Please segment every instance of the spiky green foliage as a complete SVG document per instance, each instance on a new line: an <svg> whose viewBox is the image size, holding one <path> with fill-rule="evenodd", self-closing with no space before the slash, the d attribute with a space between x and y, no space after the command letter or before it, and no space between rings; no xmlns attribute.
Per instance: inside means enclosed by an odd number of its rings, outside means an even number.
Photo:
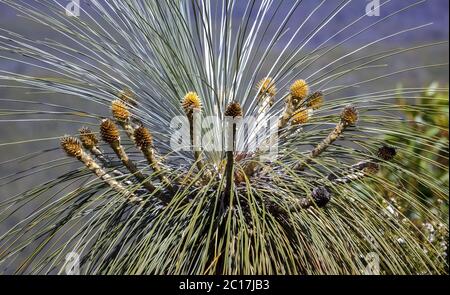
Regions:
<svg viewBox="0 0 450 295"><path fill-rule="evenodd" d="M69 96L57 104L20 100L26 110L4 109L0 115L29 122L51 120L68 123L65 128L75 134L82 125L90 126L95 135L100 129L98 124L118 97L133 116L120 121L121 139L110 143L122 161L118 160L108 144L102 143L97 161L131 193L145 200L136 204L93 174L79 160L67 158L61 150L35 151L28 155L5 159L2 164L34 161L47 152L52 154L52 160L2 178L2 186L8 186L22 178L57 171L59 176L31 186L25 192L0 198L0 222L7 224L22 212L30 213L0 235L0 266L7 273L63 273L67 252L80 253L82 274L361 274L366 272L366 258L371 252L379 255L381 273L391 274L444 273L448 267L444 253L414 223L412 219L393 206L386 207L386 191L421 212L430 223L442 224L448 235L448 208L423 203L418 191L399 186L399 177L406 175L433 191L444 203L448 203L448 181L443 183L427 174L423 169L407 169L395 159L387 161L377 156L378 149L384 145L386 135L395 134L397 140L389 141L403 158L420 159L431 166L440 165L430 155L417 153L405 147L404 140L420 139L426 147L434 145L435 138L412 128L402 111L409 108L421 114L433 114L434 101L410 102L424 91L421 87L404 89L405 104L395 104L396 88L365 91L382 79L409 71L445 67L446 63L423 66L410 66L394 71L384 64L389 57L443 44L431 43L355 57L356 53L382 41L378 39L354 49L345 48L346 42L363 32L376 29L379 24L422 2L413 2L400 11L391 12L354 33L346 30L359 25L365 17L364 11L313 50L306 50L308 43L320 30L324 30L350 1L333 4L323 1L302 22L287 30L296 12L302 8L301 1L291 2L288 13L279 24L273 16L280 14L281 1L249 2L239 23L233 18L236 1L132 1L114 0L103 3L92 1L80 18L67 18L58 2L1 0L32 20L61 35L60 41L36 41L8 31L0 31L0 56L46 70L46 74L31 76L0 70L0 80L14 82L23 87ZM180 100L189 92L196 92L202 100L202 116L219 115L217 124L222 124L227 105L239 101L246 116L263 114L265 119L278 118L292 106L312 112L300 126L289 125L289 115L279 131L280 143L277 156L270 159L239 153L211 152L171 151L169 144L171 135L170 120L176 115L186 115ZM319 91L326 101L309 108L308 97L292 97L288 89L297 79L305 79L312 94ZM133 125L144 125L152 131L152 149L144 157L135 144ZM55 129L50 138L23 139L0 143L0 148L7 150L19 145L49 140L56 148L63 133ZM303 32L304 24L316 17L316 12L329 4L330 11L312 31ZM342 77L358 71L369 72L372 76L353 83L342 84ZM342 48L348 52L323 67L314 67L322 58ZM427 25L420 24L388 34L383 40L424 29ZM278 91L261 91L259 81L270 76ZM287 36L289 42L274 59L269 56ZM351 103L358 111L347 116L340 113ZM358 86L358 95L343 96L344 90ZM123 89L130 89L134 95L132 99L124 99ZM345 41L333 45L328 43L337 35ZM86 112L70 105L74 100L78 101ZM315 153L310 152L320 143L327 144ZM101 104L100 114L91 110ZM448 126L438 126L440 130L448 132ZM275 25L276 33L267 31ZM152 169L157 161L159 169Z"/></svg>

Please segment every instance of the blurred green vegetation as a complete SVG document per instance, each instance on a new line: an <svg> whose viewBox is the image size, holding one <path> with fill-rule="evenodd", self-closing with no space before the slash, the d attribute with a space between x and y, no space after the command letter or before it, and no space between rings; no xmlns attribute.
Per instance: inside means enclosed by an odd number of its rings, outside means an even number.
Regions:
<svg viewBox="0 0 450 295"><path fill-rule="evenodd" d="M424 171L442 186L448 188L449 184L449 172L448 168L449 164L449 133L448 129L449 123L449 95L448 91L439 91L439 83L432 83L424 93L416 98L413 102L404 98L402 87L399 87L396 102L403 111L402 117L404 117L406 123L401 127L405 130L400 130L394 135L390 134L384 139L388 143L402 143L401 150L398 154L397 161L404 169L398 172L396 176L388 175L383 176L388 178L395 177L395 180L401 179L403 186L423 197L423 202L425 206L428 202L438 203L442 206L448 205L446 201L442 199L442 195L436 192L415 176L406 171ZM416 219L421 217L420 212L416 212L410 211L407 204L402 204L403 212L411 218ZM419 137L407 137L403 134L417 134L422 135ZM426 112L421 109L415 108L414 105L426 106ZM405 155L417 154L417 157L410 157ZM442 212L448 212L447 209Z"/></svg>
<svg viewBox="0 0 450 295"><path fill-rule="evenodd" d="M411 101L411 97L404 93L403 87L399 86L396 101L404 122L395 133L387 135L384 139L386 143L397 147L398 151L395 161L396 166L391 169L382 169L380 176L397 184L399 189L416 193L420 198L418 201L420 205L407 203L388 188L378 187L384 197L384 205L388 211L400 213L399 218L410 218L416 226L410 230L422 237L423 241L430 243L435 247L441 250L442 255L448 259L448 224L449 212L448 195L443 195L442 191L449 191L449 95L448 90L442 91L437 82L430 84L426 91ZM425 175L431 178L439 186L440 190L428 185L430 182L417 176L418 171L423 171L419 175ZM426 220L430 213L438 218L441 222ZM417 134L417 136L405 136L405 135ZM423 106L427 106L424 113ZM431 259L439 259L438 256Z"/></svg>

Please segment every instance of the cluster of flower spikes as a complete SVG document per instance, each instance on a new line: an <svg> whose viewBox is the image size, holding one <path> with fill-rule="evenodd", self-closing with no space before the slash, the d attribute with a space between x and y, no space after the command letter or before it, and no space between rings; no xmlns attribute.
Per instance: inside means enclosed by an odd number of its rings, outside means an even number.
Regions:
<svg viewBox="0 0 450 295"><path fill-rule="evenodd" d="M134 95L128 88L118 93L118 98L111 103L112 118L102 120L100 127L100 134L103 141L108 144L122 164L141 186L141 190L129 189L130 181L120 182L117 177L126 174L119 170L107 171L106 167L110 167L110 162L101 150L96 133L85 127L79 128L79 137L67 136L61 137L61 146L68 156L75 157L106 184L133 204L145 204L146 200L143 196L149 194L156 197L163 203L167 204L186 183L186 179L172 177L173 173L159 163L151 132L140 121L132 120L132 114L129 107L138 105ZM204 183L225 178L226 182L224 193L225 201L229 198L232 187L238 188L245 180L260 181L264 171L257 160L258 152L248 156L243 156L233 150L227 151L224 160L225 164L218 174L213 171L208 163L204 163L201 151L194 151L195 164L201 176L194 186L200 186ZM297 126L307 123L315 110L319 109L324 104L324 94L320 91L310 93L308 83L303 80L297 80L291 86L285 101L285 106L279 118L278 129L280 135L289 127ZM397 151L392 147L383 146L378 149L377 157L358 162L344 171L329 174L326 180L333 185L345 184L378 172L380 162L393 160ZM341 136L347 127L355 125L358 119L357 109L349 104L341 112L339 121L331 132L300 161L295 164L294 170L300 173ZM149 176L144 174L130 158L121 143L120 132L118 125L141 152L158 178L157 183L152 182ZM294 210L315 207L324 207L331 199L330 189L324 184L313 188L308 196L301 198L290 209ZM263 112L272 107L277 90L274 81L270 78L265 78L257 84L259 110ZM202 110L202 101L196 92L188 92L180 103L187 117L190 125L191 145L193 141L193 112ZM231 102L224 112L225 117L243 117L243 111L239 102ZM277 214L281 209L267 200L267 208ZM245 163L240 170L234 169L236 163L245 159Z"/></svg>

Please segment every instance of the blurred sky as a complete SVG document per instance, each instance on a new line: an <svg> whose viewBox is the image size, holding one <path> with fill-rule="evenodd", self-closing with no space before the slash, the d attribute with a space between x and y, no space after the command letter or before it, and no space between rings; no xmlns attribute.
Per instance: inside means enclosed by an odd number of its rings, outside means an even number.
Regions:
<svg viewBox="0 0 450 295"><path fill-rule="evenodd" d="M425 29L401 36L386 42L405 43L421 42L432 40L447 40L449 33L449 0L427 0L422 3L404 11L393 17L381 22L375 27L353 39L351 42L360 43L371 41L399 29L411 27L432 22L434 24ZM354 0L335 16L331 23L311 40L310 46L318 45L329 37L334 28L342 28L356 18L364 14L366 6L371 0ZM382 5L379 17L364 18L362 22L357 24L358 28L379 20L398 10L422 1L420 0L379 0ZM314 17L304 26L304 32L308 32L343 1L339 0L326 0L323 6L315 12ZM316 0L303 0L293 16L290 26L294 29L296 24L300 24L322 1ZM18 28L21 21L17 19L17 12L0 3L0 27L5 28L11 27ZM273 31L277 28L276 24L282 21L294 4L295 0L276 0L276 5L280 4L277 19L272 27ZM242 0L236 2L236 7L234 11L234 17L238 22L244 15L249 1ZM83 9L89 10L90 0L80 0ZM70 0L45 0L49 1L56 1L63 5L68 4ZM31 0L20 0L32 4L37 1ZM33 27L24 27L19 29L33 30ZM339 37L332 41L339 42ZM210 0L214 2L221 3L221 1ZM252 15L257 14L254 9ZM100 3L107 0L99 0Z"/></svg>

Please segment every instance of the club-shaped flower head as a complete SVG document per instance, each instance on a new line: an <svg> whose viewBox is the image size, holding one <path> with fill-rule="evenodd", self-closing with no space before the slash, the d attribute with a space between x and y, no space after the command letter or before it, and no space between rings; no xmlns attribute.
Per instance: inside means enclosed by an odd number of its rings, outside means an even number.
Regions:
<svg viewBox="0 0 450 295"><path fill-rule="evenodd" d="M151 134L149 130L143 126L139 126L141 127L136 128L134 132L135 140L137 146L141 148L144 148L151 147L153 143L153 139Z"/></svg>
<svg viewBox="0 0 450 295"><path fill-rule="evenodd" d="M114 123L114 122L109 119L104 119L101 124L100 129L100 133L103 140L108 143L113 143L119 140L120 138L120 133L117 127Z"/></svg>
<svg viewBox="0 0 450 295"><path fill-rule="evenodd" d="M68 156L75 157L79 158L82 154L82 144L77 138L70 136L65 136L61 138L60 142L62 149L66 152Z"/></svg>
<svg viewBox="0 0 450 295"><path fill-rule="evenodd" d="M86 149L91 149L97 146L98 146L98 139L94 133L87 127L83 127L79 129L80 139L83 145Z"/></svg>

